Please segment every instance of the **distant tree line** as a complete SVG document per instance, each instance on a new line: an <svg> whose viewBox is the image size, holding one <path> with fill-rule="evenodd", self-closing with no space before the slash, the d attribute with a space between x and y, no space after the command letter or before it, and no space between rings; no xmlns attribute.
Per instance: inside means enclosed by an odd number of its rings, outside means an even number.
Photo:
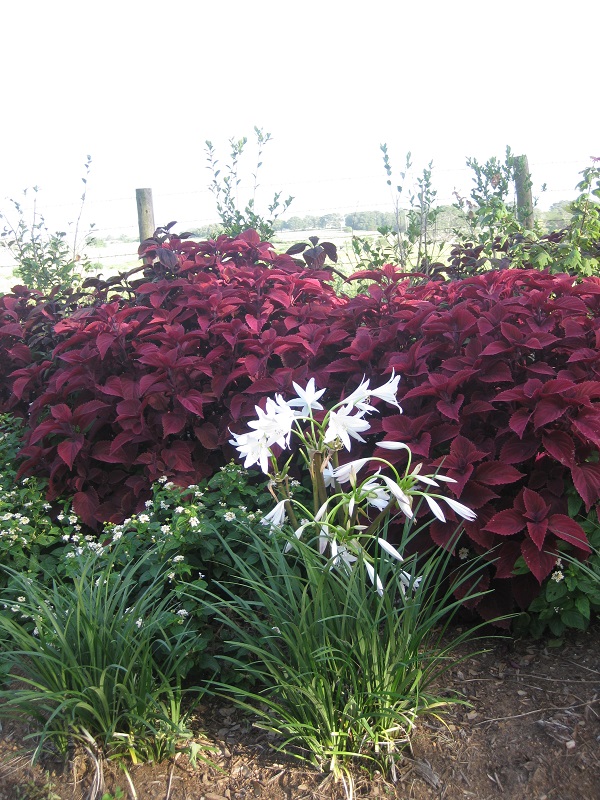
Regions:
<svg viewBox="0 0 600 800"><path fill-rule="evenodd" d="M321 215L294 216L284 220L278 220L276 224L276 230L292 230L290 231L335 228L341 229L345 227L357 230L375 231L382 227L387 227L393 230L398 230L398 221L393 213L377 211L361 211L344 215L337 213L332 213ZM402 231L404 224L404 217L400 221L400 228Z"/></svg>
<svg viewBox="0 0 600 800"><path fill-rule="evenodd" d="M392 231L398 231L398 221L401 233L406 232L406 218L403 211L399 221L393 213L373 210L355 212L345 215L334 213L319 215L293 216L285 220L277 219L274 224L275 231L304 231L330 229L349 229L353 231L375 231L386 228ZM437 207L432 232L433 238L451 240L455 231L469 228L464 213L455 205L443 205ZM571 201L561 201L554 204L545 212L535 211L535 217L545 230L550 231L564 227L569 222ZM189 229L194 236L201 238L214 238L222 232L222 227L218 223L201 227Z"/></svg>

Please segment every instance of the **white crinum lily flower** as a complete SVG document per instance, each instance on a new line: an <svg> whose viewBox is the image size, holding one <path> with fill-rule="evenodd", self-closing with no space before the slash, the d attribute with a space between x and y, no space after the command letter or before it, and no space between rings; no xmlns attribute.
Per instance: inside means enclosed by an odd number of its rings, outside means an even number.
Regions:
<svg viewBox="0 0 600 800"><path fill-rule="evenodd" d="M276 443L283 448L288 447L292 426L296 418L296 414L283 399L281 395L277 394L275 400L268 398L266 402L266 408L263 412L259 405L255 407L258 416L258 420L253 420L248 423L249 426L259 432L266 438L268 448Z"/></svg>
<svg viewBox="0 0 600 800"><path fill-rule="evenodd" d="M359 500L366 500L367 503L382 511L389 505L391 497L389 493L378 482L377 477L384 477L379 475L368 480L360 486L360 495Z"/></svg>
<svg viewBox="0 0 600 800"><path fill-rule="evenodd" d="M292 408L300 408L299 412L300 416L309 416L311 410L323 410L324 407L318 401L321 396L325 393L326 389L317 390L314 378L311 378L304 390L295 382L292 384L299 398L288 401L287 405Z"/></svg>
<svg viewBox="0 0 600 800"><path fill-rule="evenodd" d="M477 516L475 512L463 504L453 499L454 498L443 497L442 499L449 505L451 509L455 511L459 516L468 521L474 521Z"/></svg>
<svg viewBox="0 0 600 800"><path fill-rule="evenodd" d="M339 546L336 539L332 538L330 541L330 546L332 563L332 567L342 567L349 571L352 569L353 565L357 560L357 556L355 555L344 545Z"/></svg>
<svg viewBox="0 0 600 800"><path fill-rule="evenodd" d="M244 468L248 468L256 463L260 464L261 469L264 474L269 474L269 461L271 454L267 438L260 432L256 431L251 433L238 434L232 433L234 438L228 442L235 446L240 454L245 459Z"/></svg>
<svg viewBox="0 0 600 800"><path fill-rule="evenodd" d="M370 579L372 583L376 588L377 592L380 596L383 596L384 588L380 578L375 572L374 567L367 561L365 561L364 564Z"/></svg>
<svg viewBox="0 0 600 800"><path fill-rule="evenodd" d="M444 514L441 507L434 498L427 494L423 494L424 497L430 509L436 518L442 522L446 521Z"/></svg>
<svg viewBox="0 0 600 800"><path fill-rule="evenodd" d="M388 403L396 406L402 414L402 409L398 403L396 397L398 390L398 384L400 380L400 376L395 376L394 370L392 370L392 374L389 380L385 384L378 388L372 389L369 392L371 396L376 397Z"/></svg>
<svg viewBox="0 0 600 800"><path fill-rule="evenodd" d="M364 411L370 410L373 408L367 403L370 395L370 381L363 376L363 378L360 384L348 397L344 399L344 404L353 407L358 407Z"/></svg>
<svg viewBox="0 0 600 800"><path fill-rule="evenodd" d="M274 508L261 519L261 523L269 527L271 531L282 526L286 518L286 500L281 500L276 504Z"/></svg>
<svg viewBox="0 0 600 800"><path fill-rule="evenodd" d="M323 477L324 483L326 488L335 488L336 480L334 473L334 468L331 462L329 460L324 466L322 470Z"/></svg>
<svg viewBox="0 0 600 800"><path fill-rule="evenodd" d="M353 407L349 405L344 405L337 411L331 411L329 415L329 423L323 439L324 443L329 444L339 439L349 452L351 449L350 437L362 442L366 441L360 436L360 432L364 432L370 428L370 423L363 419L364 412L359 411L352 416Z"/></svg>
<svg viewBox="0 0 600 800"><path fill-rule="evenodd" d="M407 518L413 518L412 505L411 497L407 495L397 483L389 477L380 474L378 477L384 482L396 500L398 506Z"/></svg>
<svg viewBox="0 0 600 800"><path fill-rule="evenodd" d="M400 588L404 597L405 595L405 588L412 588L413 591L416 591L422 579L422 575L417 577L404 570L400 570L399 575L401 582ZM381 548L394 559L400 562L404 561L404 559L397 549L383 538L378 538L378 542Z"/></svg>
<svg viewBox="0 0 600 800"><path fill-rule="evenodd" d="M398 550L389 543L384 539L379 537L378 542L381 548L394 558L396 560L400 562L404 561L403 557Z"/></svg>
<svg viewBox="0 0 600 800"><path fill-rule="evenodd" d="M302 536L305 529L314 524L310 521L306 521L302 524L294 531L294 535L296 539L300 540ZM284 554L289 552L293 549L293 545L291 542L287 542L284 548ZM320 548L321 555L323 553L324 549L324 547L322 551Z"/></svg>
<svg viewBox="0 0 600 800"><path fill-rule="evenodd" d="M410 448L407 444L401 442L391 441L379 441L377 446L385 449L397 451L402 449L406 450L410 453L412 452Z"/></svg>
<svg viewBox="0 0 600 800"><path fill-rule="evenodd" d="M332 470L332 477L340 483L344 483L349 481L352 474L356 475L370 460L369 458L362 458L344 464Z"/></svg>

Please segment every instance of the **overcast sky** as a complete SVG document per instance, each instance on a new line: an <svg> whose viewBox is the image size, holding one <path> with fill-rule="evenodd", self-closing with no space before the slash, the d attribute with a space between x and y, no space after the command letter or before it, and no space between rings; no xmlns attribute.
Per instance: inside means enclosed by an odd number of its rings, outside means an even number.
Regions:
<svg viewBox="0 0 600 800"><path fill-rule="evenodd" d="M152 187L157 225L176 219L187 227L216 219L206 166L205 140L210 139L225 162L230 137L252 136L255 124L274 137L265 150L257 203L264 208L278 189L296 197L287 215L391 207L379 146L386 141L397 173L410 150L417 173L432 160L440 202L451 202L454 187L466 195L472 182L465 158L503 157L506 146L528 155L536 196L545 181L550 191L540 200L543 206L572 195L579 173L600 151L597 42L599 37L600 5L584 0L558 3L548 0L389 2L346 0L183 2L3 0L0 51L3 97L0 131L0 209L26 186L40 186L40 202L50 220L60 226L73 219L87 153L92 156L85 218L116 230L136 229L135 188ZM245 175L255 167L249 143Z"/></svg>

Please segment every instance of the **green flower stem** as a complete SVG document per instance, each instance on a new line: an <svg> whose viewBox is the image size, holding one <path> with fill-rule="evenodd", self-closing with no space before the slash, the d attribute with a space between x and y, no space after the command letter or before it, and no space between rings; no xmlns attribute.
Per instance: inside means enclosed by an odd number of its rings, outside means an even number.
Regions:
<svg viewBox="0 0 600 800"><path fill-rule="evenodd" d="M369 526L363 533L361 537L368 541L377 536L377 531L382 529L384 521L390 512L395 503L395 499L393 497L386 507L379 512L379 513Z"/></svg>
<svg viewBox="0 0 600 800"><path fill-rule="evenodd" d="M291 501L288 496L285 501L285 505L286 513L294 529L298 530L299 524L297 518L293 509L293 506Z"/></svg>
<svg viewBox="0 0 600 800"><path fill-rule="evenodd" d="M313 496L314 516L318 511L328 500L323 474L324 463L322 451L317 450L313 452L311 462L311 476L313 487Z"/></svg>

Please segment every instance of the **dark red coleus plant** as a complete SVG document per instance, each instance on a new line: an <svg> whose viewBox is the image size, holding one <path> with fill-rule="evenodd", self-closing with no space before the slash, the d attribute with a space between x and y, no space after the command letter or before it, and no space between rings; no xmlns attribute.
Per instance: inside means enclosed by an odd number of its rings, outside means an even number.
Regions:
<svg viewBox="0 0 600 800"><path fill-rule="evenodd" d="M145 500L151 482L162 474L183 484L210 474L231 456L229 429L240 431L267 395L290 392L293 380L302 385L312 377L336 400L352 391L365 376L379 383L394 369L402 375L399 397L404 413L375 400L381 415L365 445L358 445L353 458L373 451L380 438L405 441L429 472L439 468L456 480L454 495L477 511L477 520L466 524L462 543L493 558L486 580L497 587L510 586L519 603L525 603L551 569L558 540L571 542L582 555L588 550L582 529L567 516L567 493L576 491L590 510L600 499L600 356L600 281L524 270L501 270L450 282L432 281L414 286L391 265L355 276L373 280L366 293L350 298L334 294L329 272L277 253L254 232L199 243L164 232L141 247L146 263L142 277L93 287L92 296L75 312L53 318L45 347L34 350L28 320L41 303L17 294L1 299L0 355L4 408L17 407L30 420L22 470L49 476L51 497L73 494L78 512L91 525L124 517ZM430 525L432 540L446 546L458 521ZM506 599L510 593L498 590L478 604L484 616L504 611L491 597ZM513 578L515 562L522 556L532 574ZM401 464L402 451L384 453Z"/></svg>

